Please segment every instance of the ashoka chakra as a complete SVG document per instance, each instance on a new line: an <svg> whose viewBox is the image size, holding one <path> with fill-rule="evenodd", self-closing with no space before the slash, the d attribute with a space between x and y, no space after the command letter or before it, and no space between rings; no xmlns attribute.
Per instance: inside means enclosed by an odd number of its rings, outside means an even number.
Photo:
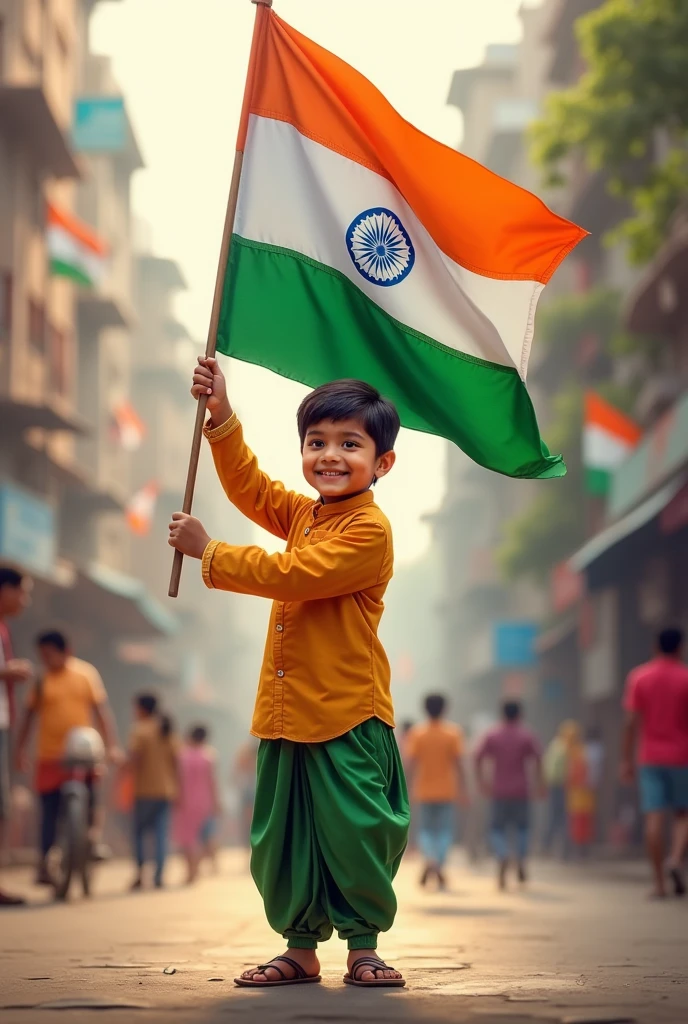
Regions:
<svg viewBox="0 0 688 1024"><path fill-rule="evenodd" d="M347 230L346 241L348 251L354 265L361 275L374 284L382 286L391 286L400 283L410 273L415 261L415 251L408 233L399 219L391 210L379 207L366 210L354 219Z"/></svg>

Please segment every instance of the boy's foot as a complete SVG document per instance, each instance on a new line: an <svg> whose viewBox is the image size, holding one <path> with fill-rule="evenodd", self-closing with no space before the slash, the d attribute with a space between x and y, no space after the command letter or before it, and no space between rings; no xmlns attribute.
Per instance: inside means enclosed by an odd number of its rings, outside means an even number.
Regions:
<svg viewBox="0 0 688 1024"><path fill-rule="evenodd" d="M0 890L0 907L14 907L26 905L26 900L22 897L10 894L4 891Z"/></svg>
<svg viewBox="0 0 688 1024"><path fill-rule="evenodd" d="M508 861L504 860L499 863L498 883L499 889L503 891L506 887L508 865Z"/></svg>
<svg viewBox="0 0 688 1024"><path fill-rule="evenodd" d="M244 971L239 978L234 980L238 984L249 984L264 985L272 983L285 983L299 981L314 980L320 976L320 964L315 950L295 949L289 948L286 953L263 966ZM305 975L301 978L298 967ZM297 965L293 967L290 961Z"/></svg>
<svg viewBox="0 0 688 1024"><path fill-rule="evenodd" d="M371 985L402 987L407 983L400 972L386 964L379 958L375 949L357 949L349 951L347 963L347 973L344 978L345 983L364 986Z"/></svg>
<svg viewBox="0 0 688 1024"><path fill-rule="evenodd" d="M447 888L446 876L442 870L438 869L436 873L437 877L438 887L439 892L446 892Z"/></svg>
<svg viewBox="0 0 688 1024"><path fill-rule="evenodd" d="M142 878L138 875L133 881L130 886L130 891L133 892L138 891L142 889Z"/></svg>

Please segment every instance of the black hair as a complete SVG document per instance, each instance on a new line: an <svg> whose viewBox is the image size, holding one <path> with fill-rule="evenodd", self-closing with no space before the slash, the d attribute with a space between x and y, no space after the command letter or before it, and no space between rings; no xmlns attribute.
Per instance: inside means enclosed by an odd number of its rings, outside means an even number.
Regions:
<svg viewBox="0 0 688 1024"><path fill-rule="evenodd" d="M169 737L173 730L173 723L171 717L162 713L158 710L159 704L158 698L152 694L139 694L136 699L136 705L149 716L158 715L160 722L160 733L163 738Z"/></svg>
<svg viewBox="0 0 688 1024"><path fill-rule="evenodd" d="M446 709L447 703L446 698L441 694L430 694L425 699L424 705L427 713L431 719L436 720L440 718Z"/></svg>
<svg viewBox="0 0 688 1024"><path fill-rule="evenodd" d="M302 448L308 428L324 420L338 421L351 418L360 421L366 432L374 440L378 457L393 449L400 427L399 415L393 403L383 397L377 389L362 381L351 379L342 379L325 384L312 391L302 402L296 415L300 440Z"/></svg>
<svg viewBox="0 0 688 1024"><path fill-rule="evenodd" d="M6 586L14 588L19 588L23 583L25 577L23 573L12 566L6 565L0 565L0 589Z"/></svg>
<svg viewBox="0 0 688 1024"><path fill-rule="evenodd" d="M207 727L201 725L197 725L189 730L189 737L192 742L200 744L205 742L208 737L209 731Z"/></svg>
<svg viewBox="0 0 688 1024"><path fill-rule="evenodd" d="M502 708L503 717L509 722L514 722L519 720L522 715L522 705L517 701L514 700L504 701Z"/></svg>
<svg viewBox="0 0 688 1024"><path fill-rule="evenodd" d="M48 646L52 647L64 653L69 649L69 643L67 637L61 632L57 630L49 630L41 633L36 639L36 643L37 647Z"/></svg>
<svg viewBox="0 0 688 1024"><path fill-rule="evenodd" d="M675 628L670 628L662 630L658 637L658 645L661 652L668 655L673 655L677 653L683 644L684 638L683 632L679 629Z"/></svg>

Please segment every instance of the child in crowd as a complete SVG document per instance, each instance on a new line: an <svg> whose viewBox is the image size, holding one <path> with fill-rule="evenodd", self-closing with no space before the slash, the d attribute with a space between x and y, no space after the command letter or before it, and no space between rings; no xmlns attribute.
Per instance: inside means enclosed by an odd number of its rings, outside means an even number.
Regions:
<svg viewBox="0 0 688 1024"><path fill-rule="evenodd" d="M199 520L177 512L170 523L170 545L199 560L207 587L272 598L273 605L252 730L261 739L252 838L252 871L272 927L287 939L287 953L244 973L235 981L245 987L315 982L321 979L316 947L336 930L350 948L345 983L369 986L404 986L403 977L376 956L378 933L390 929L397 909L392 883L407 842L409 807L401 760L395 740L389 664L377 634L385 591L394 567L390 523L374 503L371 486L392 469L399 418L394 406L363 381L336 381L314 390L301 404L297 417L305 479L320 495L316 500L290 491L261 472L227 399L225 379L216 359L201 358L194 372L192 395L206 396L211 419L205 427L218 474L229 499L252 521L288 543L285 553L269 554L257 546L239 547L210 539Z"/></svg>
<svg viewBox="0 0 688 1024"><path fill-rule="evenodd" d="M179 779L180 787L179 800L175 809L173 832L175 844L183 851L188 867L187 881L190 885L196 880L203 855L212 856L215 824L220 813L220 806L216 774L216 752L208 743L208 729L203 726L196 726L189 731L179 756Z"/></svg>
<svg viewBox="0 0 688 1024"><path fill-rule="evenodd" d="M137 873L131 887L135 891L142 888L146 838L149 834L153 836L155 865L154 883L157 888L162 888L164 867L167 853L170 813L179 791L178 764L179 742L173 731L171 719L160 712L157 698L149 693L137 697L134 703L135 721L129 740L129 753L134 782L134 850L137 867Z"/></svg>

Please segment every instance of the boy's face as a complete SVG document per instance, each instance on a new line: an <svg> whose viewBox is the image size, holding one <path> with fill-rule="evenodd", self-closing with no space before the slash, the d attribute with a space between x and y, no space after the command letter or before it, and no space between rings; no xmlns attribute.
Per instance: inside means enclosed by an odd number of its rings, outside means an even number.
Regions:
<svg viewBox="0 0 688 1024"><path fill-rule="evenodd" d="M61 671L65 666L69 656L69 651L62 651L57 647L51 644L43 644L38 647L39 654L41 661L47 670L52 671Z"/></svg>
<svg viewBox="0 0 688 1024"><path fill-rule="evenodd" d="M395 463L395 453L391 451L377 457L375 443L359 421L354 419L336 420L324 420L309 427L305 436L302 454L304 476L311 486L318 491L325 503L337 501L363 492L370 488L375 477L379 478L387 474Z"/></svg>

